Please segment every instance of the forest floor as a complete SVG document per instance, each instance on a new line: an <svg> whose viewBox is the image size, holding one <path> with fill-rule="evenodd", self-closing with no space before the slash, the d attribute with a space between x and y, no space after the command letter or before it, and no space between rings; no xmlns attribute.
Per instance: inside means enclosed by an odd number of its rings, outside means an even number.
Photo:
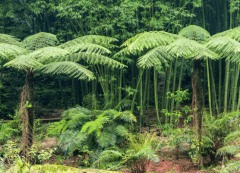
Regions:
<svg viewBox="0 0 240 173"><path fill-rule="evenodd" d="M200 172L194 164L189 156L181 151L177 153L173 147L166 146L159 151L158 154L160 158L160 162L158 163L151 162L147 165L146 170L147 172L170 173L195 173ZM76 156L69 157L68 159L64 159L64 157L60 155L54 154L47 163L52 164L57 164L74 167L78 167L81 160L80 157ZM42 141L42 148L54 148L57 144L57 138L47 138ZM56 111L58 110L56 110L52 112L52 116L48 116L38 117L42 119L49 118L60 118L60 117L62 110ZM156 122L155 115L155 111L151 109L150 114L150 121L152 122ZM161 139L167 141L167 137L164 137L160 136L159 131L156 127L151 130L156 131L157 135L156 137ZM148 131L148 127L143 127L141 131L141 133ZM204 162L208 162L210 158L204 158ZM127 173L129 173L129 170L122 170L122 172ZM200 171L203 172L209 172L207 171ZM54 112L58 112L55 115Z"/></svg>

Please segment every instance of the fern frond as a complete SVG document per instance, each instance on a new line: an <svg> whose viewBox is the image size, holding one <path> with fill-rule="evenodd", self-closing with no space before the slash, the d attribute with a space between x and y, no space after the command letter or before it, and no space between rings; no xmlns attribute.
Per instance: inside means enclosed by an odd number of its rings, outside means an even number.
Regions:
<svg viewBox="0 0 240 173"><path fill-rule="evenodd" d="M26 53L27 51L27 50L18 46L14 45L12 45L4 43L0 43L0 59L5 59L10 60L18 56Z"/></svg>
<svg viewBox="0 0 240 173"><path fill-rule="evenodd" d="M86 108L82 107L78 105L76 107L72 108L69 109L63 112L61 116L63 117L67 117L71 112L79 112L83 113L87 115L92 114L92 111Z"/></svg>
<svg viewBox="0 0 240 173"><path fill-rule="evenodd" d="M166 50L166 46L160 46L151 50L144 55L139 58L138 61L137 65L140 67L145 68L149 68L154 66L155 65L159 65L163 63L167 63L168 61L173 59L172 55L167 52Z"/></svg>
<svg viewBox="0 0 240 173"><path fill-rule="evenodd" d="M118 126L114 128L114 133L122 137L126 137L124 136L128 135L128 133L129 133L127 128L126 127L122 125L118 125Z"/></svg>
<svg viewBox="0 0 240 173"><path fill-rule="evenodd" d="M134 54L134 55L138 53L138 51L136 50L131 50L130 52L129 47L126 47L122 49L113 56L115 57L122 56L131 55L129 54Z"/></svg>
<svg viewBox="0 0 240 173"><path fill-rule="evenodd" d="M194 40L198 42L198 43L202 43L210 37L210 36L209 32L204 29L201 27L194 25L190 25L186 27L179 31L178 35L182 36L191 40Z"/></svg>
<svg viewBox="0 0 240 173"><path fill-rule="evenodd" d="M78 61L83 60L90 64L96 64L105 65L109 67L116 68L122 68L127 67L127 66L117 61L106 56L94 53L84 52L79 52L66 57L63 59L62 60L70 61L75 62L80 62Z"/></svg>
<svg viewBox="0 0 240 173"><path fill-rule="evenodd" d="M89 53L92 52L90 53L103 54L110 54L111 52L111 51L104 47L103 46L91 43L82 43L80 44L74 45L70 47L65 48L65 50L67 50L71 52L72 53L76 53L85 51L85 52Z"/></svg>
<svg viewBox="0 0 240 173"><path fill-rule="evenodd" d="M212 51L208 49L202 45L195 41L184 38L183 39L179 39L175 41L169 45L167 47L167 51L171 54L175 54L176 56L180 56L186 58L190 58L194 57L194 59L207 58L213 59L217 59L218 57L218 55Z"/></svg>
<svg viewBox="0 0 240 173"><path fill-rule="evenodd" d="M43 63L55 62L59 61L64 57L70 54L70 52L66 50L55 47L45 47L40 49L39 49L28 54L29 57L34 58L40 63L45 64Z"/></svg>
<svg viewBox="0 0 240 173"><path fill-rule="evenodd" d="M44 65L39 68L43 73L50 74L65 74L75 78L82 79L95 79L94 74L90 71L85 68L81 65L74 62L66 61L62 61L64 62L55 62Z"/></svg>
<svg viewBox="0 0 240 173"><path fill-rule="evenodd" d="M96 137L97 143L98 143L100 147L105 148L111 146L113 146L116 142L116 136L115 134L103 131L104 132L100 132L98 136Z"/></svg>
<svg viewBox="0 0 240 173"><path fill-rule="evenodd" d="M13 36L5 34L0 34L0 43L5 43L11 45L15 45L21 47L22 47L22 43L19 41L21 40Z"/></svg>
<svg viewBox="0 0 240 173"><path fill-rule="evenodd" d="M232 60L230 61L239 62L240 60L239 61L240 48L240 43L230 38L226 37L213 37L215 38L211 38L206 44L206 47L213 51L214 52L220 55L220 57L228 57L226 58Z"/></svg>
<svg viewBox="0 0 240 173"><path fill-rule="evenodd" d="M117 112L119 113L115 114L114 119L118 117L122 120L123 120L128 123L135 122L137 122L136 118L132 113L132 112L128 110L123 112Z"/></svg>
<svg viewBox="0 0 240 173"><path fill-rule="evenodd" d="M110 37L95 35L87 35L85 36L79 37L73 40L67 42L59 46L61 48L65 48L73 46L78 44L85 43L91 43L96 44L105 45L106 48L111 42L118 41L117 39Z"/></svg>
<svg viewBox="0 0 240 173"><path fill-rule="evenodd" d="M29 57L28 55L21 55L5 64L4 66L7 67L12 67L20 70L24 70L27 71L29 69L39 68L43 65L41 63L37 62L38 61L34 59Z"/></svg>
<svg viewBox="0 0 240 173"><path fill-rule="evenodd" d="M237 161L233 163L227 165L225 169L220 172L224 173L228 173L237 172L240 170L240 161Z"/></svg>
<svg viewBox="0 0 240 173"><path fill-rule="evenodd" d="M95 131L100 131L98 130L102 129L104 124L111 121L108 117L102 117L98 118L94 121L90 121L83 125L82 130L81 128L81 132L84 132L82 133L87 132L89 134L90 134Z"/></svg>
<svg viewBox="0 0 240 173"><path fill-rule="evenodd" d="M135 36L129 39L122 44L121 47L126 46L127 46L129 51L131 52L135 50L142 51L145 49L150 49L159 46L163 45L167 45L169 44L180 37L180 36L162 31L149 31L151 32L146 32L138 34Z"/></svg>
<svg viewBox="0 0 240 173"><path fill-rule="evenodd" d="M56 35L49 33L42 32L26 37L23 41L24 47L28 49L29 50L37 50L41 48L52 46L54 46L57 42L58 41Z"/></svg>
<svg viewBox="0 0 240 173"><path fill-rule="evenodd" d="M235 153L240 151L240 146L225 146L217 150L217 154L216 152L217 156L219 154L223 155L221 154L228 154L226 153L231 154L233 154L231 155L237 154Z"/></svg>
<svg viewBox="0 0 240 173"><path fill-rule="evenodd" d="M212 36L212 38L219 37L223 37L221 36L228 37L237 41L240 42L240 33L239 35L240 31L240 27L235 27L237 28L230 29L216 34Z"/></svg>
<svg viewBox="0 0 240 173"><path fill-rule="evenodd" d="M236 131L232 132L225 137L224 142L225 143L229 143L237 139L238 137L240 140L240 131Z"/></svg>

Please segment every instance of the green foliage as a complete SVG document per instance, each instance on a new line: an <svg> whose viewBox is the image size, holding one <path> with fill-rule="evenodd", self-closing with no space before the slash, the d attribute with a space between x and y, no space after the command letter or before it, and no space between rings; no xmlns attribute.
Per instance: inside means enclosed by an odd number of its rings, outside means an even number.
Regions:
<svg viewBox="0 0 240 173"><path fill-rule="evenodd" d="M130 111L118 112L115 110L104 110L106 111L98 110L93 111L79 106L74 107L76 108L71 108L63 113L62 115L64 119L51 125L48 130L48 135L56 134L60 132L62 133L59 140L59 146L63 148L65 155L73 155L73 151L83 148L87 146L90 151L98 149L99 150L118 144L122 143L126 137L129 128L131 123L136 121L135 117Z"/></svg>
<svg viewBox="0 0 240 173"><path fill-rule="evenodd" d="M108 148L102 152L101 153L98 158L92 165L92 167L102 168L110 170L117 170L121 168L126 167L130 168L133 171L137 171L144 172L147 171L145 167L149 160L150 161L159 162L159 158L156 153L157 149L158 151L159 145L153 147L155 134L154 133L150 134L146 133L144 135L138 134L134 134L129 133L128 136L128 145L124 148L112 147Z"/></svg>

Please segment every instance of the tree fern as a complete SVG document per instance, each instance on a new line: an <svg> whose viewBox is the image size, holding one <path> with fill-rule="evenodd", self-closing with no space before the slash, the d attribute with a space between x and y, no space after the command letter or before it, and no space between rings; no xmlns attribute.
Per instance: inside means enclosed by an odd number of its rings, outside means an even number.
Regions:
<svg viewBox="0 0 240 173"><path fill-rule="evenodd" d="M85 36L79 37L75 39L69 41L59 46L60 48L64 48L65 50L65 48L80 44L85 43L91 43L101 45L105 47L108 47L108 45L113 46L109 44L112 42L118 41L117 39L110 37L95 35L87 35Z"/></svg>
<svg viewBox="0 0 240 173"><path fill-rule="evenodd" d="M21 70L25 70L27 72L31 69L39 68L41 68L39 67L43 65L36 60L26 55L21 55L5 64L4 66L7 67L11 67Z"/></svg>
<svg viewBox="0 0 240 173"><path fill-rule="evenodd" d="M239 62L240 47L240 43L230 38L226 37L213 37L206 43L206 47L211 50L218 54L221 58L226 57L232 61L237 62Z"/></svg>
<svg viewBox="0 0 240 173"><path fill-rule="evenodd" d="M169 45L168 44L167 48L166 48L168 52L174 55L179 56L186 58L190 58L194 57L194 59L208 58L213 59L217 59L218 57L218 55L212 51L195 41L183 38L184 39L179 39L175 41Z"/></svg>
<svg viewBox="0 0 240 173"><path fill-rule="evenodd" d="M14 45L12 45L4 43L0 43L0 59L3 59L10 60L16 57L26 53L27 51L27 50L18 46Z"/></svg>
<svg viewBox="0 0 240 173"><path fill-rule="evenodd" d="M204 29L201 27L194 25L190 25L186 27L179 31L178 35L182 36L191 40L194 40L198 42L198 43L202 43L210 37L210 36L209 32Z"/></svg>
<svg viewBox="0 0 240 173"><path fill-rule="evenodd" d="M127 66L115 60L103 55L95 53L87 52L80 52L78 53L72 54L71 56L63 57L63 59L61 60L76 62L80 62L78 61L83 60L90 64L98 64L106 66L113 68L122 68L127 67Z"/></svg>
<svg viewBox="0 0 240 173"><path fill-rule="evenodd" d="M81 65L70 61L64 61L60 62L55 62L49 63L41 67L40 69L42 73L51 74L65 74L75 78L82 79L95 79L94 74L90 71L85 68Z"/></svg>
<svg viewBox="0 0 240 173"><path fill-rule="evenodd" d="M33 50L31 51L37 50L41 48L52 46L56 45L57 41L58 41L56 35L49 33L41 32L27 37L24 39L22 43L23 43L25 48L29 50Z"/></svg>
<svg viewBox="0 0 240 173"><path fill-rule="evenodd" d="M151 50L144 55L139 58L138 61L137 65L140 67L147 68L153 67L155 65L161 65L163 63L167 64L169 60L171 60L173 59L172 55L167 52L166 49L168 47L164 46L160 46Z"/></svg>
<svg viewBox="0 0 240 173"><path fill-rule="evenodd" d="M174 41L176 39L180 36L173 34L162 31L149 31L151 32L146 32L138 34L135 36L129 39L122 44L121 47L126 46L128 47L127 51L133 51L135 50L142 51L145 49L151 49L155 47L163 45L167 45Z"/></svg>
<svg viewBox="0 0 240 173"><path fill-rule="evenodd" d="M111 52L111 51L104 47L100 45L89 43L82 43L80 44L74 45L70 47L65 48L65 50L67 50L71 52L72 53L82 52L86 52L100 54L110 54Z"/></svg>
<svg viewBox="0 0 240 173"><path fill-rule="evenodd" d="M240 42L240 33L239 35L240 31L240 27L235 27L235 28L224 31L220 33L218 33L212 36L212 38L222 37L225 36L223 37L228 37L237 41Z"/></svg>
<svg viewBox="0 0 240 173"><path fill-rule="evenodd" d="M0 43L7 43L5 44L13 45L21 47L23 46L19 39L13 36L5 34L0 34Z"/></svg>

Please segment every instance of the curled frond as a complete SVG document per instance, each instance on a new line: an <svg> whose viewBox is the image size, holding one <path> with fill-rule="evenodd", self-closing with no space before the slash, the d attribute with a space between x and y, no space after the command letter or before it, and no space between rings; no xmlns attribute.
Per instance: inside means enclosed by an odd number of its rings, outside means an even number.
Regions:
<svg viewBox="0 0 240 173"><path fill-rule="evenodd" d="M109 67L116 68L122 68L127 67L127 66L117 61L106 56L94 53L82 52L78 52L80 53L73 54L64 58L64 60L75 62L80 62L78 61L83 60L90 64L96 64L105 65Z"/></svg>
<svg viewBox="0 0 240 173"><path fill-rule="evenodd" d="M33 58L29 57L26 55L22 55L10 61L3 66L10 67L12 67L20 70L24 70L27 71L29 69L40 68L42 64L38 62L38 61Z"/></svg>
<svg viewBox="0 0 240 173"><path fill-rule="evenodd" d="M213 59L217 59L218 57L218 55L212 51L208 49L202 45L195 41L184 38L183 39L179 39L174 42L171 44L167 46L167 51L171 54L178 56L180 56L186 58L190 58L194 57L194 59L207 58Z"/></svg>
<svg viewBox="0 0 240 173"><path fill-rule="evenodd" d="M7 59L9 60L14 58L27 52L27 50L18 46L14 45L12 45L4 43L0 43L0 59Z"/></svg>
<svg viewBox="0 0 240 173"><path fill-rule="evenodd" d="M7 43L5 44L15 45L21 47L22 45L22 44L19 39L13 36L5 34L0 34L0 43Z"/></svg>
<svg viewBox="0 0 240 173"><path fill-rule="evenodd" d="M240 43L230 38L226 37L215 37L211 39L206 43L206 47L216 53L220 55L220 57L226 57L230 58L231 61L238 62L240 61L239 57L240 51Z"/></svg>
<svg viewBox="0 0 240 173"><path fill-rule="evenodd" d="M41 32L27 37L24 39L22 43L24 44L25 48L29 49L27 50L33 50L31 51L36 50L42 48L51 46L55 45L58 40L57 39L56 35L49 33Z"/></svg>
<svg viewBox="0 0 240 173"><path fill-rule="evenodd" d="M173 59L171 55L166 50L166 46L160 46L151 50L144 55L139 58L138 61L137 65L140 67L147 68L153 67L155 65L159 65L163 63L167 63L168 61Z"/></svg>
<svg viewBox="0 0 240 173"><path fill-rule="evenodd" d="M201 27L195 25L191 25L186 27L181 30L180 31L178 35L180 35L191 40L194 40L200 43L202 43L207 39L211 36L210 35L209 32L204 29Z"/></svg>
<svg viewBox="0 0 240 173"><path fill-rule="evenodd" d="M111 42L118 41L117 39L110 37L95 35L87 35L85 36L79 37L73 40L67 42L59 46L61 48L65 48L73 46L79 44L86 43L90 43L97 44L101 45L105 47L109 47L108 46ZM114 45L109 45L112 46Z"/></svg>
<svg viewBox="0 0 240 173"><path fill-rule="evenodd" d="M44 64L45 63L60 61L62 58L70 54L70 52L66 50L55 47L44 47L46 48L42 48L32 52L28 54L29 57L34 58L40 63Z"/></svg>
<svg viewBox="0 0 240 173"><path fill-rule="evenodd" d="M95 79L94 74L90 71L85 68L81 65L74 62L66 61L62 61L64 62L55 62L44 65L39 69L44 73L49 74L65 74L75 78L82 79Z"/></svg>
<svg viewBox="0 0 240 173"><path fill-rule="evenodd" d="M103 46L91 43L82 43L80 44L74 45L70 47L65 48L65 50L67 50L71 52L72 53L82 52L84 51L90 53L90 52L98 54L110 54L111 52L111 51L104 47Z"/></svg>

